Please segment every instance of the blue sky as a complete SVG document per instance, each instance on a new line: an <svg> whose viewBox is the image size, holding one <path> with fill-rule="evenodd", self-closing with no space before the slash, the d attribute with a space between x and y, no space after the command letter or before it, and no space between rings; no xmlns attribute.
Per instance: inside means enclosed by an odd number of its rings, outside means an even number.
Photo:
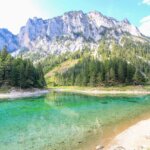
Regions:
<svg viewBox="0 0 150 150"><path fill-rule="evenodd" d="M74 10L81 10L85 12L89 12L90 11L95 10L99 11L105 15L113 17L117 19L122 20L123 18L127 18L134 24L138 26L139 26L140 22L139 23L140 19L146 16L150 15L150 6L146 5L143 2L142 4L142 0L70 0L72 1L66 0L38 0L38 3L41 7L43 10L44 8L49 17L60 15L67 11Z"/></svg>
<svg viewBox="0 0 150 150"><path fill-rule="evenodd" d="M119 20L123 20L124 18L128 18L129 21L133 24L139 27L143 33L147 34L147 29L149 29L149 33L148 33L150 36L150 0L69 0L16 0L4 0L6 1L0 0L1 4L0 9L0 27L5 27L7 28L14 33L18 33L21 26L25 25L26 22L28 18L31 18L35 16L45 18L43 19L55 17L56 16L61 15L65 12L75 10L82 10L83 12L87 12L95 10L99 11L105 15L108 16L113 17Z"/></svg>

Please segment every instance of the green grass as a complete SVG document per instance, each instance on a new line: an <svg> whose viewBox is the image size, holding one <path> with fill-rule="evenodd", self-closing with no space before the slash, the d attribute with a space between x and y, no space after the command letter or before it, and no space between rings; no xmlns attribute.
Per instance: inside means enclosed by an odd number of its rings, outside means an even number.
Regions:
<svg viewBox="0 0 150 150"><path fill-rule="evenodd" d="M8 93L10 88L11 87L1 87L0 89L0 93Z"/></svg>
<svg viewBox="0 0 150 150"><path fill-rule="evenodd" d="M55 67L45 75L45 78L47 78L55 76L55 73L62 73L66 71L70 68L74 66L74 65L78 63L79 59L74 59L76 60L68 60L62 63L56 67Z"/></svg>
<svg viewBox="0 0 150 150"><path fill-rule="evenodd" d="M103 87L105 86L97 87L88 87L72 86L54 86L56 87L52 86L48 86L48 88L55 89L63 89L72 91L73 90L94 90L109 91L113 91L111 90L118 91L132 91L130 90L135 91L150 91L150 85L146 85L142 86L144 85L140 86L142 85L138 86L129 86L117 85L119 86L115 86Z"/></svg>
<svg viewBox="0 0 150 150"><path fill-rule="evenodd" d="M62 63L55 67L51 70L45 75L45 79L47 84L48 85L52 86L53 85L56 83L57 79L55 75L58 73L62 73L66 71L70 68L77 64L79 60L80 59L76 59L74 60L68 60Z"/></svg>

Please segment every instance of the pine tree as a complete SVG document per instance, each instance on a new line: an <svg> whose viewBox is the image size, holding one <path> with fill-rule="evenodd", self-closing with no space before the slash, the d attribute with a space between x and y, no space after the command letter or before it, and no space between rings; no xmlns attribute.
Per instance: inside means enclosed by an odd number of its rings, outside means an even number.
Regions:
<svg viewBox="0 0 150 150"><path fill-rule="evenodd" d="M2 86L3 82L4 70L4 69L3 65L2 60L0 55L0 86Z"/></svg>
<svg viewBox="0 0 150 150"><path fill-rule="evenodd" d="M46 81L45 83L44 75L42 67L43 66L39 63L37 67L38 76L38 80L37 80L39 88L40 87L42 87L46 86Z"/></svg>
<svg viewBox="0 0 150 150"><path fill-rule="evenodd" d="M146 81L145 77L141 71L137 69L135 72L133 79L136 84L140 84L145 82Z"/></svg>
<svg viewBox="0 0 150 150"><path fill-rule="evenodd" d="M111 83L115 81L115 72L113 68L111 68L110 71L110 78L109 76L110 80Z"/></svg>
<svg viewBox="0 0 150 150"><path fill-rule="evenodd" d="M6 47L4 47L1 52L1 55L2 61L6 61L5 60L8 54Z"/></svg>
<svg viewBox="0 0 150 150"><path fill-rule="evenodd" d="M123 66L123 62L121 61L119 61L118 72L118 80L123 83L124 81L125 83L125 75Z"/></svg>

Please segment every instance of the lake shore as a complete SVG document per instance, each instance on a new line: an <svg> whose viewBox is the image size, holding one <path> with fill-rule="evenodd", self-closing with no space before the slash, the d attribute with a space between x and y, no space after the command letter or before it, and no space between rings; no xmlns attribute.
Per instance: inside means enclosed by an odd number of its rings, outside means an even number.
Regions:
<svg viewBox="0 0 150 150"><path fill-rule="evenodd" d="M109 143L107 147L104 148L107 150L120 150L118 149L127 150L134 150L132 149L139 150L146 150L150 149L150 119L145 120L141 121L122 132L118 135ZM99 147L101 146L97 146L97 148Z"/></svg>
<svg viewBox="0 0 150 150"><path fill-rule="evenodd" d="M141 150L146 150L150 149L150 119L148 119L146 116L144 116L140 118L137 118L138 121L136 122L133 121L133 122L134 123L129 125L125 123L125 125L120 126L121 130L115 135L114 136L112 135L111 134L106 138L112 138L111 139L107 144L101 145L96 146L96 150L134 150L132 149ZM124 88L117 87L113 88L107 87L109 88L102 87L98 88L84 87L65 87L53 88L51 89L57 92L67 92L83 94L87 95L96 96L110 95L114 96L121 95L134 95L132 96L141 95L149 95L150 93L149 85L148 87L142 86L132 86L130 87L122 87ZM146 117L148 120L144 120L142 119L146 119ZM95 147L91 146L92 149ZM122 127L123 128L125 129L122 130ZM109 136L111 135L112 136L110 137Z"/></svg>
<svg viewBox="0 0 150 150"><path fill-rule="evenodd" d="M79 87L73 86L75 87L69 86L71 87L68 86L64 87L53 87L49 89L51 89L58 92L67 92L78 93L90 95L97 95L95 96L102 95L107 95L105 94L114 95L136 95L138 94L143 95L150 94L150 86L133 86L117 87L94 87L96 88L88 87Z"/></svg>
<svg viewBox="0 0 150 150"><path fill-rule="evenodd" d="M71 86L67 86L65 87L51 87L47 89L36 89L38 88L26 89L27 90L21 89L11 88L11 89L4 91L6 92L1 91L0 94L0 99L15 98L22 98L35 96L39 96L47 93L52 90L52 91L61 92L67 92L83 94L95 96L107 95L138 95L136 94L145 95L150 94L150 86L145 87L140 86L136 86L116 87L98 87L94 88L90 87L83 87Z"/></svg>
<svg viewBox="0 0 150 150"><path fill-rule="evenodd" d="M6 92L1 92L0 95L0 100L3 99L10 99L19 98L23 98L35 96L40 96L49 92L49 89L38 89L35 88L31 89L25 89L27 90L19 89L11 89Z"/></svg>

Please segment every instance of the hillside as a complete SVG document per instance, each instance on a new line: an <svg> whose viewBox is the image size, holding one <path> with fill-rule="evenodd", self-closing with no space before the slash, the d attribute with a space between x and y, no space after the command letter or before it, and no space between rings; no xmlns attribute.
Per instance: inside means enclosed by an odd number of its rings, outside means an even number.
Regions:
<svg viewBox="0 0 150 150"><path fill-rule="evenodd" d="M58 81L55 80L57 80L56 75L58 74L62 74L66 72L68 70L76 65L79 61L80 60L76 59L74 60L68 60L62 63L55 67L46 74L45 76L47 84L48 85L56 85L54 84Z"/></svg>
<svg viewBox="0 0 150 150"><path fill-rule="evenodd" d="M63 55L64 60L60 54L60 58L65 61L60 61L59 65L49 68L49 72L46 76L47 83L52 85L65 86L89 86L112 85L124 84L125 85L148 84L150 80L150 47L149 43L134 42L131 40L125 38L122 42L122 46L114 42L110 43L104 40L100 42L100 45L98 49L92 51L88 49L82 51L78 51L69 55ZM54 60L50 57L51 62ZM45 66L46 62L44 62L43 67Z"/></svg>
<svg viewBox="0 0 150 150"><path fill-rule="evenodd" d="M68 60L62 63L53 69L44 76L47 78L53 76L57 73L63 73L70 69L71 68L78 63L79 60L78 59L76 60Z"/></svg>

